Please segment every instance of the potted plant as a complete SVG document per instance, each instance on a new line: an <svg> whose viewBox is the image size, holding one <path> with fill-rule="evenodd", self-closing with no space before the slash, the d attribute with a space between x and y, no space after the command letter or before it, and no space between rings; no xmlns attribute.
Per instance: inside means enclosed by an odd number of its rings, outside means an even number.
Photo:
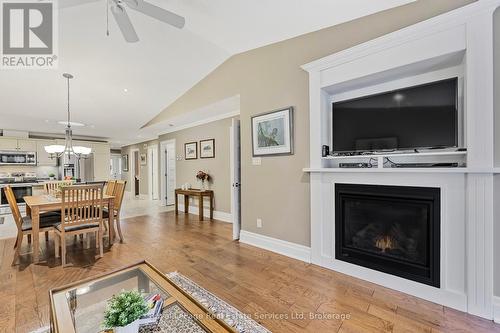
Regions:
<svg viewBox="0 0 500 333"><path fill-rule="evenodd" d="M201 181L201 189L204 190L206 189L205 185L205 181L208 182L210 181L211 177L209 174L203 171L198 171L196 175L196 178Z"/></svg>
<svg viewBox="0 0 500 333"><path fill-rule="evenodd" d="M56 178L54 173L49 173L48 176L50 180L55 180Z"/></svg>
<svg viewBox="0 0 500 333"><path fill-rule="evenodd" d="M107 308L104 315L104 321L103 326L108 329L113 328L116 333L137 333L139 329L139 319L148 312L149 308L146 302L140 293L136 291L124 291L119 294L114 296L108 301Z"/></svg>

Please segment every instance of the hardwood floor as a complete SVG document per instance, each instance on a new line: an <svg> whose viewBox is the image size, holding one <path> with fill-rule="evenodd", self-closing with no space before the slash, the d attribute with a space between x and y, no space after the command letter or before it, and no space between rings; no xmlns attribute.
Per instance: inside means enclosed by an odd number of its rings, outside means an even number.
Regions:
<svg viewBox="0 0 500 333"><path fill-rule="evenodd" d="M163 212L155 215L129 218L122 222L125 244L115 243L111 249L107 249L103 258L96 261L94 249L83 251L80 243L68 246L68 262L75 266L63 269L53 255L54 246L52 236L50 242L41 244L45 261L37 265L30 264L32 255L22 255L20 265L11 267L14 240L0 241L0 332L27 332L49 324L48 289L123 266L145 258L164 272L178 271L254 318L273 332L487 332L500 332L500 325L401 293L247 245L231 241L231 224L215 222L199 222L196 216L185 217L182 213L176 218L173 212ZM26 244L21 253L29 251ZM344 317L336 319L335 314Z"/></svg>

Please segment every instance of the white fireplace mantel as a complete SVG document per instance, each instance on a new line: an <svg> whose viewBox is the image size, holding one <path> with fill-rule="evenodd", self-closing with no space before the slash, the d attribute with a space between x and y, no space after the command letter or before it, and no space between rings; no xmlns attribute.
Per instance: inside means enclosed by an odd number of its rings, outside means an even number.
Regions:
<svg viewBox="0 0 500 333"><path fill-rule="evenodd" d="M494 12L500 5L500 0L483 0L318 60L302 66L309 74L310 116L310 166L303 171L310 173L311 227L311 249L312 263L489 319L500 313L494 293L494 265L500 263L494 261L494 232L495 216L494 197L500 192L500 165L495 165L494 78ZM360 96L399 85L408 86L415 82L429 81L447 76L458 76L463 83L463 127L461 140L467 152L458 156L467 166L462 168L424 169L341 169L332 164L331 158L322 158L321 145L331 145L331 101L340 96ZM335 259L335 205L334 191L335 183L369 184L437 187L441 188L441 288L436 288L362 267Z"/></svg>

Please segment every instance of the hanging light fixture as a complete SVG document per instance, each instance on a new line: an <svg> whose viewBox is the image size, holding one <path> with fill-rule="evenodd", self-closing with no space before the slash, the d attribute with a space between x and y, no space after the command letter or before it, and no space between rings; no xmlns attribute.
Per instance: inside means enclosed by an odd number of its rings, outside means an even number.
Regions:
<svg viewBox="0 0 500 333"><path fill-rule="evenodd" d="M64 73L63 77L67 79L67 121L65 133L65 145L52 145L44 146L45 151L50 155L50 158L59 158L65 154L69 157L70 155L74 155L78 158L85 158L91 153L92 149L88 147L80 146L73 146L72 141L72 134L70 112L70 80L74 78L74 76L68 73Z"/></svg>

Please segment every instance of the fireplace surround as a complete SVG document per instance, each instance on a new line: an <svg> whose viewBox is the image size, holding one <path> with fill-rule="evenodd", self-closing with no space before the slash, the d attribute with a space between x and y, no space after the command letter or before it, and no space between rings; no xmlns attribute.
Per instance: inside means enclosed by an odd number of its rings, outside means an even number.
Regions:
<svg viewBox="0 0 500 333"><path fill-rule="evenodd" d="M335 188L335 233L336 259L359 265L436 287L440 288L440 189L427 187L394 186L351 184L336 183Z"/></svg>

